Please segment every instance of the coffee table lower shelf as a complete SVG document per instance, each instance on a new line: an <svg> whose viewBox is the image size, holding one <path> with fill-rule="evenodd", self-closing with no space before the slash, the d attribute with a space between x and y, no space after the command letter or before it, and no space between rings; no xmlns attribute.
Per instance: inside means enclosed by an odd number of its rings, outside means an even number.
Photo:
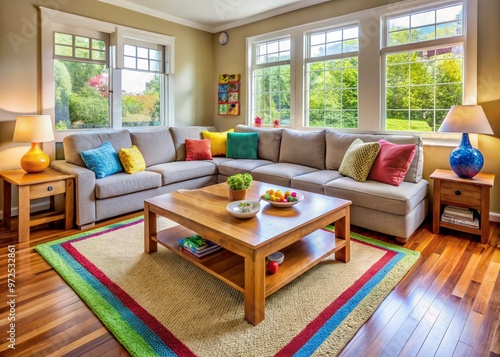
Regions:
<svg viewBox="0 0 500 357"><path fill-rule="evenodd" d="M347 241L335 237L333 232L321 229L304 237L300 240L280 250L285 256L284 262L280 266L277 273L266 276L265 296L267 297L281 288L330 255L345 247ZM204 257L199 258L186 251L178 245L178 239L188 237L196 233L182 226L176 226L158 232L152 239L182 257L241 292L245 293L244 280L244 258L225 249L215 252Z"/></svg>

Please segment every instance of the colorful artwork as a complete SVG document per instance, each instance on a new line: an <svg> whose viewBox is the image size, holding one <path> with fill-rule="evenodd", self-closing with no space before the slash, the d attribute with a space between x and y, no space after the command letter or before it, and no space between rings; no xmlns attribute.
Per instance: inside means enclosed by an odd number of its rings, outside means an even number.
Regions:
<svg viewBox="0 0 500 357"><path fill-rule="evenodd" d="M239 106L239 102L240 74L219 74L218 93L218 115L240 115Z"/></svg>

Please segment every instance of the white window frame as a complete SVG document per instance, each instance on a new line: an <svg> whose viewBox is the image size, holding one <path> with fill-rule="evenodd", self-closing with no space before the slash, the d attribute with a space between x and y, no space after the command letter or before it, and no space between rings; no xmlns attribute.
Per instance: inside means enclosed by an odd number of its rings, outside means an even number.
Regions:
<svg viewBox="0 0 500 357"><path fill-rule="evenodd" d="M310 93L310 88L308 88L307 77L307 66L311 63L333 60L338 60L353 57L358 58L358 64L357 68L358 74L358 85L357 89L358 93L358 103L357 114L358 126L359 124L359 49L360 45L359 36L359 22L354 22L352 23L346 23L341 26L313 30L305 33L304 43L306 49L304 59L304 96L303 101L304 105L303 118L303 126L306 127L310 120L305 116L309 109L309 104L307 103L309 98L306 93ZM346 52L342 51L341 53L330 55L325 55L318 57L312 57L310 51L310 36L315 33L327 31L345 30L354 27L358 28L358 50ZM311 129L318 128L320 127L311 127Z"/></svg>
<svg viewBox="0 0 500 357"><path fill-rule="evenodd" d="M442 6L462 2L464 11L465 56L464 65L464 104L475 104L477 100L477 0L445 0L441 1L431 0L411 0L396 3L341 16L326 20L247 38L247 75L248 91L247 124L253 125L252 110L252 80L251 82L253 53L252 44L281 36L291 35L291 98L294 99L291 104L291 128L302 130L319 129L306 127L304 123L304 107L306 34L315 31L332 27L340 27L357 22L359 27L358 78L358 129L338 129L344 131L385 132L385 125L382 121L383 115L383 101L385 97L384 66L381 53L382 45L382 36L385 36L383 17L400 13L415 11L430 7ZM426 132L422 133L397 131L393 133L406 133L419 134L424 138L424 143L429 142L434 145L449 144L450 139L455 143L458 139L453 134L435 133Z"/></svg>
<svg viewBox="0 0 500 357"><path fill-rule="evenodd" d="M285 39L290 39L290 57L292 54L292 42L290 36L275 36L265 40L252 43L252 51L253 55L251 59L251 69L249 82L251 82L249 88L253 91L249 93L248 99L252 101L248 107L250 108L250 112L249 116L253 122L255 118L255 110L253 110L253 98L254 84L253 71L257 69L268 68L277 66L290 65L290 73L292 72L291 63L291 58L288 60L280 60L273 62L267 63L269 62L258 64L256 60L256 50L257 46L263 43L275 41L279 41ZM293 111L290 107L290 113ZM292 92L289 93L292 95Z"/></svg>
<svg viewBox="0 0 500 357"><path fill-rule="evenodd" d="M165 46L164 61L164 70L167 80L162 84L165 95L161 97L161 107L167 109L161 119L164 126L174 126L175 102L173 92L174 85L175 53L175 38L171 36L140 30L50 9L43 7L39 7L41 14L41 107L41 113L51 115L55 122L54 93L54 66L53 59L54 37L53 32L58 26L63 25L106 33L110 34L110 43L111 47L108 56L110 64L110 75L113 79L110 88L112 92L111 125L112 129L121 129L121 70L123 66L123 44L129 39ZM60 142L67 136L83 130L66 130L62 131L55 131L55 142ZM55 157L55 143L46 143L43 148L51 157ZM99 131L104 129L93 129Z"/></svg>

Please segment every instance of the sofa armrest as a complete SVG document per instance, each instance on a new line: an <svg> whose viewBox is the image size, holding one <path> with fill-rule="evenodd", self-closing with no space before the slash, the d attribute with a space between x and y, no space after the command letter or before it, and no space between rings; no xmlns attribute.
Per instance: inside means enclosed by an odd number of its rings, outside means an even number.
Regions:
<svg viewBox="0 0 500 357"><path fill-rule="evenodd" d="M75 203L76 223L79 227L95 223L96 218L95 195L95 181L96 181L94 172L84 167L69 163L64 160L56 160L51 163L52 168L61 172L75 176Z"/></svg>

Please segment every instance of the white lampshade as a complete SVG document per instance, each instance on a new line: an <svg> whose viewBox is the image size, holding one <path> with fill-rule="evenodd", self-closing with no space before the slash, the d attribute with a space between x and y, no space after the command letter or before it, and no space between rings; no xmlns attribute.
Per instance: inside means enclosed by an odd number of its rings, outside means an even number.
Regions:
<svg viewBox="0 0 500 357"><path fill-rule="evenodd" d="M486 134L494 134L486 116L481 106L477 105L455 105L457 106L452 106L446 117L440 127L438 131L442 132L469 133Z"/></svg>
<svg viewBox="0 0 500 357"><path fill-rule="evenodd" d="M26 142L30 143L39 142L47 142L55 140L53 130L52 121L50 115L33 115L31 116L17 116L16 121L13 139L14 142Z"/></svg>

